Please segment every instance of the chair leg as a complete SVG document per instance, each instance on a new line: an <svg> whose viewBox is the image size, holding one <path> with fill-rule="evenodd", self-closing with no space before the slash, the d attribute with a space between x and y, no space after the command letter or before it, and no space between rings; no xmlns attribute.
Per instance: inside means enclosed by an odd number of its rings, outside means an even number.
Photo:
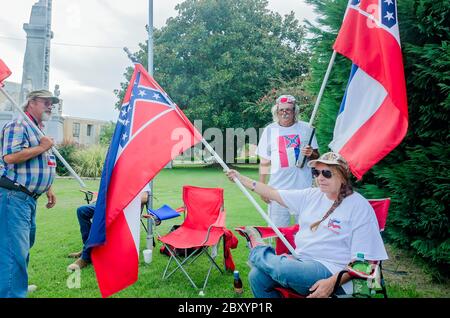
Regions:
<svg viewBox="0 0 450 318"><path fill-rule="evenodd" d="M208 247L203 247L200 252L194 251L183 260L181 261L176 254L174 250L172 250L167 244L163 244L168 250L171 256L165 268L163 275L163 279L167 279L175 273L179 268L183 272L190 282L195 289L198 289L197 285L194 282L190 276L184 268L183 265L189 265L191 264L204 253L205 253L209 260L210 264L207 274L204 281L202 290L205 289L211 273L213 267L216 267L221 274L223 274L222 270L215 261L215 255L213 258L208 251ZM176 262L177 265L168 275L167 272L171 263L172 259ZM218 253L215 253L217 257Z"/></svg>
<svg viewBox="0 0 450 318"><path fill-rule="evenodd" d="M180 263L177 258L174 251L172 251L165 243L166 248L168 249L171 256L163 274L163 279L167 279L175 272L179 269L183 272L190 282L195 289L198 289L197 285L194 282L186 271L183 267L182 265L184 264L186 260ZM172 259L176 262L178 266L170 273L166 276L166 273Z"/></svg>

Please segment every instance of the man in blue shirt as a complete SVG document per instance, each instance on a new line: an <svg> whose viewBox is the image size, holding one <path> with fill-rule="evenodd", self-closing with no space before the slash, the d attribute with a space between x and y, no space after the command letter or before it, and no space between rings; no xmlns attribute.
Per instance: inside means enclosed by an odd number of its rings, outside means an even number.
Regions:
<svg viewBox="0 0 450 318"><path fill-rule="evenodd" d="M51 187L55 176L56 164L56 159L51 150L54 140L45 136L40 138L37 130L28 123L25 119L20 117L6 124L0 135L0 256L0 297L25 297L28 289L28 276L27 269L29 258L29 252L34 243L36 230L35 216L37 199L41 194L46 193L47 199L47 208L52 208L57 201ZM38 129L43 129L43 122L50 118L53 105L60 101L45 89L29 92L24 109L25 114L37 125Z"/></svg>

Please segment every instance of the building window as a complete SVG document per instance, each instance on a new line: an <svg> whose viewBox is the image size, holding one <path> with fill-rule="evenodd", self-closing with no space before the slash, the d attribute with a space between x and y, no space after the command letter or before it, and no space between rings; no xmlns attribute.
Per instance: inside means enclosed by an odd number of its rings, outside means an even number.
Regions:
<svg viewBox="0 0 450 318"><path fill-rule="evenodd" d="M92 134L93 129L93 125L89 124L87 126L87 136L91 136Z"/></svg>
<svg viewBox="0 0 450 318"><path fill-rule="evenodd" d="M80 123L73 123L73 137L79 137L80 135Z"/></svg>

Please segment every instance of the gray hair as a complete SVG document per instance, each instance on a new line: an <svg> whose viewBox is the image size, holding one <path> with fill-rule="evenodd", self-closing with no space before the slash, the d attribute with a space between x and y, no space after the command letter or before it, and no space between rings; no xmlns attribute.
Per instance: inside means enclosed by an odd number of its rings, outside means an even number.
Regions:
<svg viewBox="0 0 450 318"><path fill-rule="evenodd" d="M278 108L278 104L276 104L272 106L271 111L273 118L273 120L275 123L279 123L279 120L277 114ZM296 104L294 104L294 122L297 122L298 120L298 116L300 111L300 107Z"/></svg>

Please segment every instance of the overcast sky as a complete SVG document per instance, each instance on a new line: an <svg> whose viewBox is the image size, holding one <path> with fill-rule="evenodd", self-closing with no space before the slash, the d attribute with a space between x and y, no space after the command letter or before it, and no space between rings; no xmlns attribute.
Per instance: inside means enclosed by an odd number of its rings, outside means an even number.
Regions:
<svg viewBox="0 0 450 318"><path fill-rule="evenodd" d="M52 29L54 36L51 43L50 66L50 90L53 91L55 84L60 84L61 96L64 100L63 114L76 117L90 118L116 121L117 113L114 109L116 98L112 90L120 88L120 82L124 81L123 72L131 63L122 49L125 46L136 52L139 42L143 42L148 38L144 27L148 22L148 0L53 0ZM23 28L23 23L28 23L32 5L39 0L0 0L0 57L13 72L7 81L21 82L23 61L26 44L26 34ZM313 20L313 13L311 7L305 4L303 0L269 0L269 8L283 15L293 10L300 23L305 19ZM182 0L154 0L154 26L160 29L168 18L177 15L175 7Z"/></svg>

